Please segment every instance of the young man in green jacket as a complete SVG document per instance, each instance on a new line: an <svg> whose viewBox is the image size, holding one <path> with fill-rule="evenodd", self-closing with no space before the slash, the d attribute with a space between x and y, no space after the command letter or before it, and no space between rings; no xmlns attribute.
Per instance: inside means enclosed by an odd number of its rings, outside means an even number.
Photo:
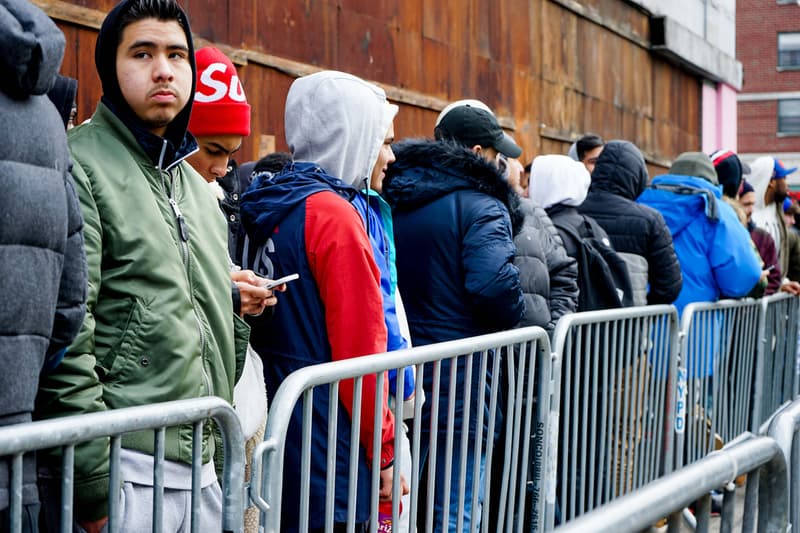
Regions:
<svg viewBox="0 0 800 533"><path fill-rule="evenodd" d="M38 408L40 419L213 395L229 400L241 369L249 329L233 312L225 222L218 216L209 216L218 209L202 178L183 160L198 148L187 128L194 94L195 68L192 40L187 17L174 0L124 0L108 14L98 35L95 59L104 94L90 122L71 130L69 139L74 175L85 222L84 228L89 275L87 315L79 334L58 369L41 383ZM124 530L150 529L152 489L153 436L147 432L123 436L121 459L122 491L120 519ZM97 440L75 449L75 519L89 533L100 530L107 520L108 478L108 440ZM167 429L166 443L164 531L184 530L191 518L186 503L191 481L191 427ZM222 498L213 467L214 439L207 424L203 437L203 450L201 531L220 531Z"/></svg>

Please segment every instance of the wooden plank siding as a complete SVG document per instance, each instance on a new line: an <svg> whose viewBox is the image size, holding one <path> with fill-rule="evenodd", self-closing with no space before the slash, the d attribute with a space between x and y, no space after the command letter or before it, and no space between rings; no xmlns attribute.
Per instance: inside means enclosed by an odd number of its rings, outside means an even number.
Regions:
<svg viewBox="0 0 800 533"><path fill-rule="evenodd" d="M257 0L183 0L198 44L212 43L229 53L237 65L253 110L253 135L245 141L239 161L253 159L266 149L287 149L283 129L283 110L287 91L294 77L326 68L347 71L382 85L402 109L396 121L396 137L431 136L436 115L450 100L478 97L495 109L502 124L523 148L525 163L540 153L565 153L571 139L586 131L633 141L645 152L652 172L658 172L680 152L700 149L701 79L653 55L648 48L649 16L623 0L286 0L280 2ZM94 41L104 14L116 3L111 0L32 0L54 18L66 35L67 47L62 73L79 79L79 120L89 118L102 92L94 67Z"/></svg>

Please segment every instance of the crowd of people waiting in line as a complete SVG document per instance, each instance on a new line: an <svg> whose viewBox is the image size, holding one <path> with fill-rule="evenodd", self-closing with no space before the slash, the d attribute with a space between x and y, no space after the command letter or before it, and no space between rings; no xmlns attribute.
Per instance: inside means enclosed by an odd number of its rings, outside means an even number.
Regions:
<svg viewBox="0 0 800 533"><path fill-rule="evenodd" d="M26 0L0 0L0 104L5 122L0 150L0 173L5 183L0 240L2 337L0 341L0 426L214 394L236 404L250 450L263 436L268 399L292 371L311 365L533 325L551 332L561 316L578 311L650 304L674 304L680 311L690 302L800 291L800 242L792 220L800 208L787 197L786 177L795 170L768 156L746 165L731 151L681 153L666 174L650 179L644 156L632 142L585 135L564 155L538 155L528 167L519 162L522 151L483 101L461 100L446 107L432 126L433 139L395 139L393 122L399 110L379 87L344 72L323 71L294 80L285 102L285 136L290 149L238 167L231 157L250 133L250 107L232 62L216 48L194 49L188 17L174 0L123 0L106 16L96 40L95 63L104 93L91 119L64 134L74 116L75 82L58 75L65 47L64 35L45 14ZM394 456L409 453L406 437L395 450L393 413L384 401L378 426L374 419L377 379L364 377L359 443L345 442L337 457L337 485L345 484L350 444L362 446L355 518L360 528L369 522L369 466L378 454L381 502L389 501L394 477L406 496L410 472L395 472ZM100 532L107 522L109 444L102 438L79 446L75 451L74 518L81 531ZM121 453L121 517L125 531L147 530L151 516L153 440L145 434L125 435ZM53 453L24 458L25 531L59 530L59 458ZM188 531L192 431L177 427L166 431L164 530ZM215 434L208 425L203 435L201 531L220 530L222 495L215 471ZM283 528L297 530L299 489L293 479L301 462L300 425L291 425L285 463ZM317 430L311 440L311 509L325 509L326 433ZM480 508L461 510L437 488L434 507L437 528L445 515L453 530L460 512L465 530L481 520ZM401 391L392 372L382 396L414 405L414 370L406 368ZM354 388L347 380L340 386L339 435L350 435ZM0 462L0 531L8 521L9 470ZM431 431L445 434L447 408L434 420L423 404L422 444ZM482 476L485 459L468 453L465 502L472 501L472 477ZM335 492L334 522L347 521L347 491ZM328 396L313 400L313 417L326 420ZM311 513L310 529L323 529L323 513ZM456 388L478 386L463 381L465 368L458 367ZM431 372L424 373L422 390L430 394ZM271 283L292 273L300 276L290 283ZM462 473L453 470L453 492Z"/></svg>

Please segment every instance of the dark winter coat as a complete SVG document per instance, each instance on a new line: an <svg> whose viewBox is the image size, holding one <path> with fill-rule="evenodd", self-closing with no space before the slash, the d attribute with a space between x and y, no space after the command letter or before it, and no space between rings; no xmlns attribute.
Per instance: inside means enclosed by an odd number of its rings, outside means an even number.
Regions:
<svg viewBox="0 0 800 533"><path fill-rule="evenodd" d="M635 202L648 185L648 175L645 162L640 152L633 144L626 141L610 141L605 147L592 174L592 182L587 198L578 209L582 213L594 218L606 231L615 250L626 260L634 290L634 301L635 305L654 304L666 304L674 302L680 293L682 286L680 265L674 249L670 232L661 214L651 207ZM647 291L646 298L643 291Z"/></svg>
<svg viewBox="0 0 800 533"><path fill-rule="evenodd" d="M393 147L397 161L388 168L382 191L393 210L397 259L398 286L402 291L413 344L419 346L509 329L517 325L523 315L525 306L518 269L513 265L514 252L513 235L520 231L524 217L519 208L519 198L511 189L496 166L462 146L448 142L409 140ZM477 430L477 402L487 400L493 376L487 374L484 390L480 389L478 376L480 357L474 357L472 382L466 382L466 361L459 358L456 380L458 387L454 403L456 426L460 428L465 414L464 393L471 390L469 434ZM438 428L444 432L450 398L446 393L440 398ZM428 367L422 378L427 397L432 397L433 373ZM442 363L441 391L447 391L449 386L449 362ZM423 409L422 426L428 431L431 413L427 405ZM488 420L486 416L483 421L485 429Z"/></svg>
<svg viewBox="0 0 800 533"><path fill-rule="evenodd" d="M522 229L514 238L516 249L514 263L520 271L520 279L525 299L525 313L520 323L520 327L538 325L551 332L560 317L577 309L578 298L577 271L576 261L567 254L561 239L544 209L527 199L520 199L520 205L525 217Z"/></svg>
<svg viewBox="0 0 800 533"><path fill-rule="evenodd" d="M496 166L461 146L450 143L412 140L394 146L396 162L389 167L384 184L384 195L393 209L397 256L398 285L402 290L414 346L418 346L508 329L515 326L523 315L524 305L518 270L513 264L515 249L512 239L521 229L524 216L519 208L519 198L504 180Z"/></svg>
<svg viewBox="0 0 800 533"><path fill-rule="evenodd" d="M54 367L80 328L85 312L87 269L83 246L82 221L78 200L69 171L70 161L64 127L58 112L46 95L58 72L65 46L63 34L45 14L25 0L1 0L0 7L0 114L4 119L0 134L0 179L4 185L0 199L0 405L0 426L30 422L41 371ZM34 459L26 457L23 478L23 503L37 502ZM7 507L9 500L7 462L0 464L0 509Z"/></svg>

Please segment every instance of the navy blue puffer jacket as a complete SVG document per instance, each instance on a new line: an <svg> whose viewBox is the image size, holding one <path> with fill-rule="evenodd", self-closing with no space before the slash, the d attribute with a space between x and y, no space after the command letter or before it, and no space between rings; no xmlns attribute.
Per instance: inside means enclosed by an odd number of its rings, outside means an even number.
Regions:
<svg viewBox="0 0 800 533"><path fill-rule="evenodd" d="M398 287L403 295L414 345L423 345L513 328L525 310L518 269L513 265L515 250L513 236L522 226L523 216L519 209L519 201L496 166L462 146L453 143L411 140L393 146L397 162L389 167L382 190L393 209L397 257Z"/></svg>

